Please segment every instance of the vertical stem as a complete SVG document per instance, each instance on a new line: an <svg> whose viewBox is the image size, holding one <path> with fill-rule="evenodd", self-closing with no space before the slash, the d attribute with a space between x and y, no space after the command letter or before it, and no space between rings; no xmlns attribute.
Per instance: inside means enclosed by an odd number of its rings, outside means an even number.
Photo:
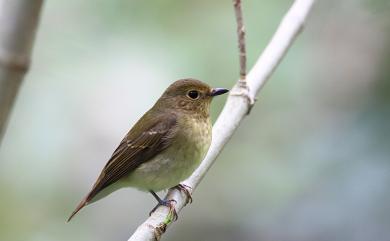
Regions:
<svg viewBox="0 0 390 241"><path fill-rule="evenodd" d="M41 8L43 0L0 0L0 142L3 136L8 118L23 78L29 67L32 48Z"/></svg>
<svg viewBox="0 0 390 241"><path fill-rule="evenodd" d="M242 10L241 5L241 0L233 0L233 4L234 6L237 25L237 30L238 44L239 52L240 72L240 80L238 81L244 82L246 77L246 57L245 36L245 28L243 22Z"/></svg>

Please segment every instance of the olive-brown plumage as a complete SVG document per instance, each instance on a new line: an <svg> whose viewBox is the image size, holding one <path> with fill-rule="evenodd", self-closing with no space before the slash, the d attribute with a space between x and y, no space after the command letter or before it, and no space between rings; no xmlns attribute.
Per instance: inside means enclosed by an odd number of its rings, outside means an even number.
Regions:
<svg viewBox="0 0 390 241"><path fill-rule="evenodd" d="M80 203L71 215L68 221L83 207L104 197L117 189L124 187L135 187L141 190L150 191L153 195L158 191L176 186L193 172L205 155L210 145L211 139L211 123L209 117L209 110L212 97L228 92L226 89L217 88L213 89L201 81L193 79L182 79L171 84L151 109L143 115L123 139L101 172L92 189Z"/></svg>

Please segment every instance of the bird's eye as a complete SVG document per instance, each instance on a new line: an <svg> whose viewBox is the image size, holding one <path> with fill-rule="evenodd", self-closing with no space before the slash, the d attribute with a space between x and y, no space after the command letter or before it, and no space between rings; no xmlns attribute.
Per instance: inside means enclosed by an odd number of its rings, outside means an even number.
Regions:
<svg viewBox="0 0 390 241"><path fill-rule="evenodd" d="M187 95L188 97L192 99L196 99L199 98L199 92L195 90L192 90L188 92Z"/></svg>

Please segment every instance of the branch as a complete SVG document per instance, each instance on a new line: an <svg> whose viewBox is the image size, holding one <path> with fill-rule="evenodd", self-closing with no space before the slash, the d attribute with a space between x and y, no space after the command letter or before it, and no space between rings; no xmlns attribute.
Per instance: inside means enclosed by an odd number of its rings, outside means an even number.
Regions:
<svg viewBox="0 0 390 241"><path fill-rule="evenodd" d="M22 80L29 67L31 53L40 11L42 4L42 0L0 0L0 142L3 135L7 120Z"/></svg>
<svg viewBox="0 0 390 241"><path fill-rule="evenodd" d="M213 131L212 142L208 153L202 163L188 179L182 183L193 188L191 194L201 181L237 128L250 109L251 105L249 100L254 98L269 78L301 30L315 0L296 0L282 21L272 39L247 76L247 88L244 88L238 83L234 86L221 113L213 127ZM161 236L171 222L167 222L166 218L169 212L168 208L161 206L141 225L137 229L134 234L130 237L129 241L150 241L159 240ZM165 198L169 199L173 199L177 201L175 206L178 213L185 206L188 200L185 194L177 190L170 190ZM243 93L240 95L231 93Z"/></svg>
<svg viewBox="0 0 390 241"><path fill-rule="evenodd" d="M240 73L240 81L244 82L246 77L246 58L245 37L245 29L243 21L242 11L241 4L241 0L233 0L233 4L234 6L237 25L238 46L239 50Z"/></svg>

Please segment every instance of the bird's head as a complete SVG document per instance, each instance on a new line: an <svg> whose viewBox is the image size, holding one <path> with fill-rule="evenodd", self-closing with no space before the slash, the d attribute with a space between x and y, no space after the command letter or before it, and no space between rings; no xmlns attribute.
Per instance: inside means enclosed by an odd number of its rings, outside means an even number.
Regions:
<svg viewBox="0 0 390 241"><path fill-rule="evenodd" d="M183 111L189 113L198 113L204 115L209 115L209 108L211 101L214 97L228 92L228 89L220 88L212 88L208 85L198 80L189 78L187 79L181 79L176 81L169 86L160 98L157 103L158 106L164 108L175 109L179 111Z"/></svg>

